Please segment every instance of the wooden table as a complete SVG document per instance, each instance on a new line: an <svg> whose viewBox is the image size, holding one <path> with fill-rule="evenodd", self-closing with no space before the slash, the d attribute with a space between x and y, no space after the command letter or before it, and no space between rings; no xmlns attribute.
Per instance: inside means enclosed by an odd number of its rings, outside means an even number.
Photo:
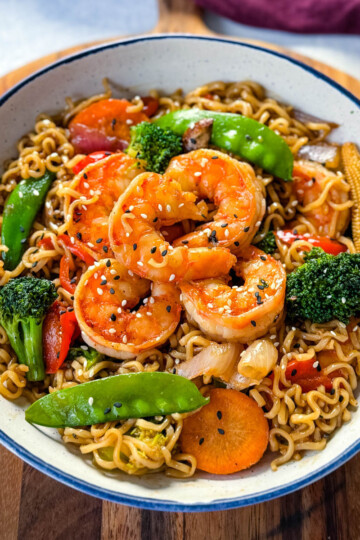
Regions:
<svg viewBox="0 0 360 540"><path fill-rule="evenodd" d="M205 539L216 540L287 540L291 539L314 540L360 540L360 455L330 475L303 490L273 501L237 510L197 514L185 514L139 510L99 500L73 490L43 475L4 449L0 447L0 469L1 473L0 502L0 540L40 540L44 539L57 540L113 540L201 540ZM200 12L187 0L159 0L159 23L153 32L187 32L201 34L212 34L202 22ZM7 75L0 80L0 93L4 92L19 80L36 70L70 53L80 50L85 46L78 46L42 58ZM294 57L299 58L333 78L360 97L360 82L350 76L323 64L293 53L287 53ZM272 49L283 50L273 45L265 44Z"/></svg>

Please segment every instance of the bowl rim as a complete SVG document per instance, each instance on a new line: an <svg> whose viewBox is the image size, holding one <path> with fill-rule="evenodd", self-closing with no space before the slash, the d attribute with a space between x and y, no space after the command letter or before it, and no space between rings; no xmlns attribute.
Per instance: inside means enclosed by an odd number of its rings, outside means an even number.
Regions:
<svg viewBox="0 0 360 540"><path fill-rule="evenodd" d="M270 489L251 495L216 500L206 503L184 504L165 499L128 495L94 485L65 472L37 457L7 435L4 431L0 430L0 443L6 448L31 466L50 477L66 485L89 495L105 500L143 509L180 512L200 512L233 509L271 500L289 494L310 484L320 479L342 465L360 451L360 438L356 440L343 452L314 472L301 477L297 482L284 484L276 489ZM88 48L61 59L33 73L19 82L0 97L0 107L4 105L10 98L29 83L60 66L103 51L143 42L150 41L173 39L182 39L218 42L256 50L278 57L287 62L294 64L303 70L307 71L317 78L321 79L351 100L358 109L360 109L360 100L349 91L331 78L308 65L283 53L257 45L228 38L176 33L178 34L165 34L145 35L134 38L128 38Z"/></svg>

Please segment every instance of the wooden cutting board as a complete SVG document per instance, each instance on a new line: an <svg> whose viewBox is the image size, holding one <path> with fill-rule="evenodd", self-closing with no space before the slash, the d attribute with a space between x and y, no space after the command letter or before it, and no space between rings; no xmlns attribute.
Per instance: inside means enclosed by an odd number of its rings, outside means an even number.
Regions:
<svg viewBox="0 0 360 540"><path fill-rule="evenodd" d="M360 540L360 454L331 475L300 491L279 499L243 509L209 513L191 514L145 511L101 501L73 490L43 475L4 449L0 447L0 540L40 540L44 539L81 540L204 540L288 540L292 539L313 540ZM208 35L215 35L203 24L200 11L188 0L159 0L159 21L152 33L167 32L184 32ZM0 94L28 75L50 63L96 43L90 43L45 56L10 73L0 79ZM249 41L287 54L301 60L328 75L360 97L360 82L351 76L331 67L273 45L256 41Z"/></svg>

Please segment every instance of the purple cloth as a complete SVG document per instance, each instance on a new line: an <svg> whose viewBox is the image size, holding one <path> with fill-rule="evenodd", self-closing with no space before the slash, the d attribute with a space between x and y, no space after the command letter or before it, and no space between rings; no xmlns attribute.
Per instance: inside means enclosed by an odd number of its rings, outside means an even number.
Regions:
<svg viewBox="0 0 360 540"><path fill-rule="evenodd" d="M360 0L194 0L198 5L234 20L252 26L304 33L345 33L360 34Z"/></svg>

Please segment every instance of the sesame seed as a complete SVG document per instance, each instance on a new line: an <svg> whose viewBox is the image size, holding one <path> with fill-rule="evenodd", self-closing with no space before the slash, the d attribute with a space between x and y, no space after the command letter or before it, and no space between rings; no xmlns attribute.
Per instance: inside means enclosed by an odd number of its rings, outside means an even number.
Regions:
<svg viewBox="0 0 360 540"><path fill-rule="evenodd" d="M250 227L248 226L244 228L244 232L248 232L250 229Z"/></svg>
<svg viewBox="0 0 360 540"><path fill-rule="evenodd" d="M204 442L204 438L202 438L204 437L200 438L199 443L200 447Z"/></svg>
<svg viewBox="0 0 360 540"><path fill-rule="evenodd" d="M142 267L143 266L144 266L142 262L143 261L137 261L137 264Z"/></svg>
<svg viewBox="0 0 360 540"><path fill-rule="evenodd" d="M171 212L172 209L169 203L168 205L167 203L166 208L167 212Z"/></svg>
<svg viewBox="0 0 360 540"><path fill-rule="evenodd" d="M166 249L162 251L161 254L164 258L165 257L167 253L167 250Z"/></svg>
<svg viewBox="0 0 360 540"><path fill-rule="evenodd" d="M151 316L153 314L150 312L146 312L147 317L148 316Z"/></svg>
<svg viewBox="0 0 360 540"><path fill-rule="evenodd" d="M109 252L108 251L108 247L107 246L103 246L103 248L102 248L105 253Z"/></svg>
<svg viewBox="0 0 360 540"><path fill-rule="evenodd" d="M109 289L110 294L113 294L111 295L115 294L115 290L112 288Z"/></svg>
<svg viewBox="0 0 360 540"><path fill-rule="evenodd" d="M344 297L343 296L341 300L344 305L346 302L346 298Z"/></svg>
<svg viewBox="0 0 360 540"><path fill-rule="evenodd" d="M266 256L260 256L260 259L264 261L266 261L266 259L267 261Z"/></svg>
<svg viewBox="0 0 360 540"><path fill-rule="evenodd" d="M222 413L219 409L216 414L217 414L217 417L220 421L222 418Z"/></svg>
<svg viewBox="0 0 360 540"><path fill-rule="evenodd" d="M123 343L126 344L127 342L127 337L125 334L122 339Z"/></svg>
<svg viewBox="0 0 360 540"><path fill-rule="evenodd" d="M147 219L148 216L146 215L148 214L142 213L140 215L143 219Z"/></svg>
<svg viewBox="0 0 360 540"><path fill-rule="evenodd" d="M90 397L88 400L89 405L92 406L94 401L93 397Z"/></svg>
<svg viewBox="0 0 360 540"><path fill-rule="evenodd" d="M154 304L155 301L153 297L150 297L149 302L152 304Z"/></svg>
<svg viewBox="0 0 360 540"><path fill-rule="evenodd" d="M158 204L158 207L159 211L162 211L163 209L162 205L160 204Z"/></svg>
<svg viewBox="0 0 360 540"><path fill-rule="evenodd" d="M256 327L256 321L252 320L251 319L251 323L253 327Z"/></svg>
<svg viewBox="0 0 360 540"><path fill-rule="evenodd" d="M118 402L116 402L112 405L116 408L120 408L122 407L122 403Z"/></svg>
<svg viewBox="0 0 360 540"><path fill-rule="evenodd" d="M100 285L106 285L107 283L107 281L108 280L104 279L100 282Z"/></svg>
<svg viewBox="0 0 360 540"><path fill-rule="evenodd" d="M184 203L182 203L178 205L178 208L180 208L184 206Z"/></svg>
<svg viewBox="0 0 360 540"><path fill-rule="evenodd" d="M111 314L110 319L111 321L115 322L116 320L116 316L113 312L113 314Z"/></svg>
<svg viewBox="0 0 360 540"><path fill-rule="evenodd" d="M174 275L176 274L171 274L169 280L169 282L174 281L176 276Z"/></svg>
<svg viewBox="0 0 360 540"><path fill-rule="evenodd" d="M104 410L104 414L107 414L111 412L111 408L107 408Z"/></svg>
<svg viewBox="0 0 360 540"><path fill-rule="evenodd" d="M139 318L143 317L142 316L140 313L136 313L136 317Z"/></svg>
<svg viewBox="0 0 360 540"><path fill-rule="evenodd" d="M225 433L225 432L222 428L218 428L218 430L219 434L224 435Z"/></svg>
<svg viewBox="0 0 360 540"><path fill-rule="evenodd" d="M234 245L238 247L239 246L239 242L237 240L236 242L235 240Z"/></svg>
<svg viewBox="0 0 360 540"><path fill-rule="evenodd" d="M317 368L319 364L319 362L317 361L315 361L312 366L315 368Z"/></svg>
<svg viewBox="0 0 360 540"><path fill-rule="evenodd" d="M229 235L229 231L230 230L226 229L224 235L225 233L225 237L228 237Z"/></svg>
<svg viewBox="0 0 360 540"><path fill-rule="evenodd" d="M127 300L123 300L121 304L123 307L126 306L127 302Z"/></svg>
<svg viewBox="0 0 360 540"><path fill-rule="evenodd" d="M88 189L90 187L89 184L90 183L84 182L83 184L86 189Z"/></svg>
<svg viewBox="0 0 360 540"><path fill-rule="evenodd" d="M291 376L295 376L297 372L296 368L295 370L294 368L291 373Z"/></svg>
<svg viewBox="0 0 360 540"><path fill-rule="evenodd" d="M97 288L97 292L100 296L101 295L103 294L103 290L99 288Z"/></svg>
<svg viewBox="0 0 360 540"><path fill-rule="evenodd" d="M202 173L200 172L196 172L195 171L194 176L197 177L201 176Z"/></svg>
<svg viewBox="0 0 360 540"><path fill-rule="evenodd" d="M87 245L92 248L93 247L95 246L90 242L88 242Z"/></svg>
<svg viewBox="0 0 360 540"><path fill-rule="evenodd" d="M132 212L134 208L133 204L132 206L131 204L129 207L130 212Z"/></svg>
<svg viewBox="0 0 360 540"><path fill-rule="evenodd" d="M137 245L135 242L133 245L133 250L135 251L137 249Z"/></svg>
<svg viewBox="0 0 360 540"><path fill-rule="evenodd" d="M19 193L19 198L23 198L23 194L20 190Z"/></svg>
<svg viewBox="0 0 360 540"><path fill-rule="evenodd" d="M208 303L208 307L211 308L213 308L213 304L212 303Z"/></svg>
<svg viewBox="0 0 360 540"><path fill-rule="evenodd" d="M110 328L109 331L109 333L114 334L116 332L115 328Z"/></svg>
<svg viewBox="0 0 360 540"><path fill-rule="evenodd" d="M128 275L131 277L135 276L134 275L132 271L130 270L128 270Z"/></svg>
<svg viewBox="0 0 360 540"><path fill-rule="evenodd" d="M155 245L154 247L152 247L150 251L152 254L155 253L156 249L157 249Z"/></svg>
<svg viewBox="0 0 360 540"><path fill-rule="evenodd" d="M171 310L171 306L169 304L166 308L166 310L169 314Z"/></svg>
<svg viewBox="0 0 360 540"><path fill-rule="evenodd" d="M98 238L96 241L97 244L101 243L103 240L102 238Z"/></svg>
<svg viewBox="0 0 360 540"><path fill-rule="evenodd" d="M110 272L110 274L115 275L116 274L116 270L115 269L111 269ZM108 262L110 262L109 260Z"/></svg>

